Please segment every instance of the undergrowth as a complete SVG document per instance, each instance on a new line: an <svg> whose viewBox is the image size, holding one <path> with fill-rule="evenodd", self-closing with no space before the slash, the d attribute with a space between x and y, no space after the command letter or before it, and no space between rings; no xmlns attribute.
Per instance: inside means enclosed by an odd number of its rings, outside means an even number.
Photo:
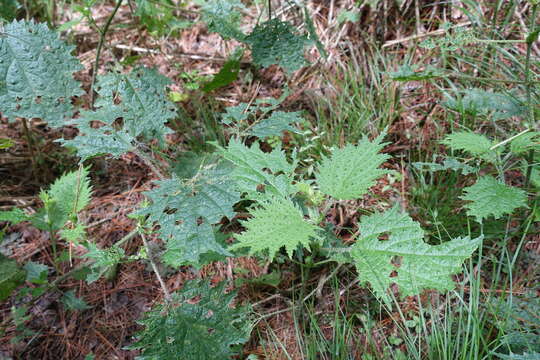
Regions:
<svg viewBox="0 0 540 360"><path fill-rule="evenodd" d="M103 27L95 25L92 0L73 7L99 36L91 83L85 87L72 76L82 65L55 29L58 13L53 3L25 10L27 17L41 11L46 23L17 18L17 2L1 9L0 14L5 20L0 33L0 111L8 123L21 122L30 150L39 153L32 140L32 122L38 118L52 128L74 127L78 134L55 140L80 159L79 170L66 173L38 195L42 205L34 214L18 208L0 212L0 221L12 225L24 223L49 234L52 253L50 265L29 261L21 268L11 259L1 257L0 295L12 303L11 316L3 321L1 330L11 334L14 345L40 336L39 330L29 327L33 307L44 295L62 291L62 283L72 278L89 283L113 280L119 266L142 262L153 272L161 290L125 347L148 359L194 359L259 358L242 350L244 345L255 341L265 357L319 359L524 359L540 356L537 289L531 286L539 274L532 255L523 251L526 243L537 232L540 136L537 125L539 99L536 45L538 38L538 2L528 1L528 24L518 31L511 20L516 7L497 0L488 18L474 2L463 1L462 11L471 25L436 24L442 31L409 39L414 45L403 55L390 54L367 40L363 63L355 60L327 79L326 99L313 94L311 111L289 111L285 105L291 88L283 88L281 97L254 98L223 109L207 94L238 81L244 52L251 54L250 76L258 77L261 70L277 66L287 78L309 65L303 54L306 48L316 48L322 58L327 56L306 7L300 7L303 31L273 13L271 5L251 29L241 25L247 5L239 1L200 1L199 15L209 31L238 45L213 79L196 79L190 104L180 108L176 103L183 95L171 90L172 81L154 68L139 66L99 73L99 60L109 27L123 2L117 0ZM130 215L135 229L110 247L102 247L89 234L81 216L94 194L90 175L101 159L106 161L136 156L153 174L142 201ZM286 305L275 312L260 312L264 299L251 304L236 294L234 281L216 283L200 278L200 269L207 265L246 257L265 263L267 273L245 283L274 287ZM140 25L156 36L175 36L189 24L177 18L178 5L171 1L134 1ZM293 335L285 343L269 321L283 312L291 317ZM83 312L91 307L71 290L57 300L66 311ZM172 292L166 278L176 272L189 270L198 277ZM279 289L282 270L295 273L291 289ZM137 253L127 253L123 245L136 238L139 242ZM390 199L380 195L396 184L401 188ZM36 176L45 169L32 157L32 171ZM89 100L84 108L74 99L85 94ZM427 97L429 101L409 106L417 98ZM531 263L523 274L521 261ZM12 147L8 138L1 146Z"/></svg>

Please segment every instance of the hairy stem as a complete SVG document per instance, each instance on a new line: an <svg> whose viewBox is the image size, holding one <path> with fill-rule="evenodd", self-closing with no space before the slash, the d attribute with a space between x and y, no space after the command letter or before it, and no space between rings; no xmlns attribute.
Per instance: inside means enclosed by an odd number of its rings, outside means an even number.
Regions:
<svg viewBox="0 0 540 360"><path fill-rule="evenodd" d="M149 260L153 270L159 282L163 292L166 301L169 302L171 301L171 296L161 275L158 268L156 263L153 257L152 251L145 237L143 232L140 232L140 235L143 241L148 257Z"/></svg>
<svg viewBox="0 0 540 360"><path fill-rule="evenodd" d="M103 28L100 32L100 36L96 50L96 57L95 62L93 68L91 83L90 90L90 105L92 109L95 100L94 95L94 88L96 80L99 64L99 62L106 34L107 33L112 21L118 10L123 0L118 0L114 9L111 14L108 18Z"/></svg>

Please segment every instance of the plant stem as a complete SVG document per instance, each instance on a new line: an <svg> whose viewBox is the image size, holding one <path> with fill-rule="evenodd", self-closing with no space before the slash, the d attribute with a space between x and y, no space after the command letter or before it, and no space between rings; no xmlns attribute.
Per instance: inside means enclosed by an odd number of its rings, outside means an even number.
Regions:
<svg viewBox="0 0 540 360"><path fill-rule="evenodd" d="M143 160L144 163L151 169L154 174L158 176L160 180L165 180L165 177L161 170L158 169L154 164L151 159L147 156L141 151L137 149L133 149L132 151Z"/></svg>
<svg viewBox="0 0 540 360"><path fill-rule="evenodd" d="M96 57L94 65L93 70L90 89L90 107L93 108L94 100L94 88L96 80L99 64L99 62L106 34L110 26L112 21L118 10L123 0L118 0L115 7L113 11L107 20L103 28L100 32L100 36L96 50Z"/></svg>
<svg viewBox="0 0 540 360"><path fill-rule="evenodd" d="M143 241L148 257L149 260L153 270L159 282L163 292L166 301L169 302L171 301L171 296L161 275L157 266L157 265L154 260L153 257L152 251L145 237L143 231L139 232L139 233Z"/></svg>
<svg viewBox="0 0 540 360"><path fill-rule="evenodd" d="M526 88L527 104L529 112L529 126L533 126L535 122L535 118L534 111L532 104L532 83L530 80L530 67L531 53L533 42L527 42L527 48L525 66L525 84ZM527 160L527 169L525 183L525 189L528 189L530 182L531 177L534 158L534 149L530 149ZM536 14L538 9L538 4L535 4L531 11L531 21L530 28L532 32L535 25Z"/></svg>
<svg viewBox="0 0 540 360"><path fill-rule="evenodd" d="M36 159L36 155L34 149L33 136L32 138L31 133L28 126L27 120L24 117L22 120L24 134L27 140L29 152L30 153L32 169L35 176L37 177L39 173L37 164Z"/></svg>

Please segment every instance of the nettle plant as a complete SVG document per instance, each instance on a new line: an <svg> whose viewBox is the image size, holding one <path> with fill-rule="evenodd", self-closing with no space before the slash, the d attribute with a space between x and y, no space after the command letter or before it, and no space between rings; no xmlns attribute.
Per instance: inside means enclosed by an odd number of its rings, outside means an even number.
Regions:
<svg viewBox="0 0 540 360"><path fill-rule="evenodd" d="M217 152L164 169L150 156L148 144L154 140L163 151L167 146L166 136L172 132L166 123L177 116L175 107L166 97L166 88L170 81L153 69L137 68L127 74L110 73L97 78L95 110L83 110L75 120L65 119L74 113L69 97L81 94L71 75L78 65L67 47L45 25L15 21L4 28L5 37L0 38L0 101L4 115L11 119L18 117L39 117L56 126L73 125L80 131L76 138L59 140L63 145L74 150L83 161L100 156L117 158L129 152L139 155L159 179L146 194L147 200L131 215L137 224L132 236L138 235L144 244L138 255L127 256L119 243L108 249L101 249L83 234L85 227L76 220L76 214L89 202L90 186L85 168L64 176L42 198L46 208L58 207L63 219L45 229L53 232L60 228L66 242L74 242L87 248L86 258L92 272L86 281L93 282L121 261L149 261L164 292L164 301L156 305L140 322L145 328L136 335L132 349L138 349L145 359L223 359L235 354L248 338L253 324L249 319L249 307L233 306L234 292L226 292L224 283L212 288L207 280L187 281L182 290L170 294L156 263L163 263L175 269L185 266L200 267L210 262L236 256L255 255L272 260L279 256L307 260L301 255L310 251L313 258L327 252L332 260L354 264L363 283L369 285L380 300L390 305L394 295L389 289L396 283L401 296L415 295L426 289L446 291L456 286L451 276L459 272L463 263L481 244L482 238L459 237L438 245L428 244L421 226L397 206L360 218L360 230L350 247L328 241L325 219L326 212L339 201L361 199L377 181L391 172L381 167L391 156L383 154L385 131L371 141L365 138L358 143L331 149L315 168L315 178L305 179L298 175L298 160L296 151L286 153L279 143L271 148L267 140L282 136L283 131L294 131L301 120L301 113L277 111L281 98L227 108L222 121L232 135L227 145L214 144ZM286 59L275 55L254 60L264 66L278 63L289 69L287 64L299 64L299 58ZM249 215L239 222L243 230L225 235L224 218L234 222L239 212ZM274 28L280 35L275 37L276 45L288 30L277 21L273 21L270 28L256 28L255 34ZM211 28L229 31L227 24L208 13ZM267 37L253 34L243 39L255 48ZM149 237L160 238L163 249L157 250L149 245ZM34 221L32 217L16 212L17 219ZM33 83L32 78L48 79L47 84ZM473 186L468 193L472 197L477 191ZM232 31L230 37L240 36Z"/></svg>

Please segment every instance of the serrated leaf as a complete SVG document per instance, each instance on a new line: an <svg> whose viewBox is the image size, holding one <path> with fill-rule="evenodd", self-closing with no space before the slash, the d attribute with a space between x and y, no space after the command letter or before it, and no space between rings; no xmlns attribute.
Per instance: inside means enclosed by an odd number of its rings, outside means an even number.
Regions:
<svg viewBox="0 0 540 360"><path fill-rule="evenodd" d="M529 152L531 150L540 151L540 132L532 131L533 132L528 132L517 137L511 141L510 146L510 151L516 154L521 154Z"/></svg>
<svg viewBox="0 0 540 360"><path fill-rule="evenodd" d="M467 215L476 217L476 220L481 223L483 219L493 216L497 219L506 214L510 214L516 209L527 205L527 195L525 191L505 184L498 181L494 178L490 176L485 176L478 179L474 185L463 189L465 194L460 199L471 202L464 205L468 210Z"/></svg>
<svg viewBox="0 0 540 360"><path fill-rule="evenodd" d="M56 202L64 214L68 216L73 216L85 208L89 203L91 199L91 189L88 170L85 168L81 167L79 171L75 171L65 174L55 181L47 192L52 201Z"/></svg>
<svg viewBox="0 0 540 360"><path fill-rule="evenodd" d="M493 111L493 119L496 120L506 119L513 116L520 116L525 114L527 108L521 100L510 94L506 94L488 91L481 89L474 88L465 90L463 96L455 98L448 96L446 101L442 104L455 111L467 113L472 115L476 115L480 114L485 115Z"/></svg>
<svg viewBox="0 0 540 360"><path fill-rule="evenodd" d="M510 355L494 353L498 358L508 360L539 360L540 358L540 353L536 352L525 352L527 353L519 354L515 354L511 353Z"/></svg>
<svg viewBox="0 0 540 360"><path fill-rule="evenodd" d="M217 240L214 228L210 224L206 223L198 224L191 220L189 220L177 227L176 233L166 242L166 249L161 259L168 265L174 268L179 268L180 266L191 265L199 268L202 263L201 258L212 253L219 254L225 256L232 256Z"/></svg>
<svg viewBox="0 0 540 360"><path fill-rule="evenodd" d="M202 2L201 10L202 20L207 24L209 32L215 32L221 35L225 40L230 39L243 40L245 36L240 29L240 23L242 16L239 9L245 9L245 7L240 0L229 0L225 1L219 0L209 0Z"/></svg>
<svg viewBox="0 0 540 360"><path fill-rule="evenodd" d="M247 229L235 237L239 242L230 247L231 250L248 247L250 248L249 253L252 254L262 251L268 251L269 256L272 260L280 249L284 247L289 257L292 257L293 253L300 245L308 247L312 239L316 237L317 230L316 226L305 221L302 212L293 204L291 200L285 199L275 198L250 211L253 218L240 223Z"/></svg>
<svg viewBox="0 0 540 360"><path fill-rule="evenodd" d="M262 120L254 125L250 130L251 135L256 136L261 139L265 139L272 136L281 136L284 130L296 133L300 131L291 125L302 121L301 112L291 112L275 111L267 118Z"/></svg>
<svg viewBox="0 0 540 360"><path fill-rule="evenodd" d="M69 228L65 228L60 231L60 235L62 239L63 239L69 243L78 243L86 238L86 228L83 224L79 223L78 223L73 227Z"/></svg>
<svg viewBox="0 0 540 360"><path fill-rule="evenodd" d="M218 223L224 217L232 218L234 214L233 205L240 200L240 194L234 190L234 183L223 174L218 166L217 168L205 169L193 179L185 182L176 178L155 182L160 186L146 193L152 204L138 211L137 215L148 215L148 223L160 225L158 232L166 244L166 252L165 259L168 264L176 266L187 265L201 266L200 259L205 253L212 252L226 255L230 255L216 240L213 230L210 225Z"/></svg>
<svg viewBox="0 0 540 360"><path fill-rule="evenodd" d="M261 151L259 143L255 143L249 148L239 140L232 138L226 149L215 144L218 148L222 156L236 166L231 175L235 181L237 189L242 193L246 193L249 199L256 200L273 196L285 198L296 191L292 183L293 173L296 167L295 162L291 163L288 162L284 152L279 147L267 153ZM258 186L264 186L264 193L258 190Z"/></svg>
<svg viewBox="0 0 540 360"><path fill-rule="evenodd" d="M201 360L217 360L230 359L235 353L231 346L242 344L248 340L251 327L247 319L248 308L238 306L232 309L231 305L236 293L224 293L224 283L219 284L215 287L211 288L208 281L186 281L182 290L174 294L170 304L159 304L145 314L144 318L139 322L145 329L136 334L136 342L128 348L133 349L140 349L142 358L147 359L174 360L180 359Z"/></svg>
<svg viewBox="0 0 540 360"><path fill-rule="evenodd" d="M100 97L96 102L96 107L117 113L122 119L123 124L122 129L135 138L141 136L147 140L157 139L162 141L164 136L173 132L165 124L176 117L176 109L173 103L169 101L165 90L167 86L171 84L171 80L161 74L155 69L140 67L127 74L110 73L99 78L96 89ZM120 104L115 104L115 100L120 100Z"/></svg>
<svg viewBox="0 0 540 360"><path fill-rule="evenodd" d="M256 26L251 34L246 37L244 41L251 46L253 62L263 67L268 67L275 64L281 66L289 73L291 73L308 64L304 58L304 48L310 41L303 36L296 35L292 26L288 23L275 18Z"/></svg>
<svg viewBox="0 0 540 360"><path fill-rule="evenodd" d="M26 281L36 284L43 284L47 283L47 279L49 267L43 264L37 263L32 261L28 261L24 266L24 270L26 271Z"/></svg>
<svg viewBox="0 0 540 360"><path fill-rule="evenodd" d="M491 148L494 144L489 139L483 135L469 132L455 132L449 135L441 142L454 150L461 150L467 152L471 155L479 157L488 161L494 161L495 157L495 152Z"/></svg>
<svg viewBox="0 0 540 360"><path fill-rule="evenodd" d="M117 158L133 149L133 143L135 138L124 129L117 129L112 126L120 115L115 109L104 108L94 111L82 111L80 117L70 124L76 125L79 131L79 136L69 140L63 139L57 140L65 146L74 148L82 162L95 156L108 155ZM93 127L97 122L101 123L100 127Z"/></svg>
<svg viewBox="0 0 540 360"><path fill-rule="evenodd" d="M383 133L372 142L365 138L361 140L357 146L350 144L341 149L334 148L330 157L324 156L316 172L316 179L321 192L340 200L356 199L364 195L370 187L374 185L377 179L390 171L378 168L391 156L379 153L386 144L381 142L386 133Z"/></svg>
<svg viewBox="0 0 540 360"><path fill-rule="evenodd" d="M71 97L81 95L80 83L74 80L73 73L82 69L80 62L71 54L75 47L66 45L54 31L49 30L45 24L39 24L32 22L14 21L2 29L6 36L0 36L0 108L4 116L13 121L18 117L29 119L40 118L53 127L63 126L65 121L71 118L74 111L71 101Z"/></svg>
<svg viewBox="0 0 540 360"><path fill-rule="evenodd" d="M74 290L70 290L66 292L65 292L60 301L62 302L67 309L71 310L82 311L91 308L84 300L84 299L77 297Z"/></svg>
<svg viewBox="0 0 540 360"><path fill-rule="evenodd" d="M383 213L378 213L361 219L360 224L361 234L352 247L351 254L353 258L361 280L370 284L376 295L389 304L391 299L387 291L392 284L398 284L402 296L418 295L423 289L435 289L441 291L453 289L455 285L450 275L460 272L463 261L469 257L479 246L481 239L460 238L438 245L430 245L424 242L424 233L419 224L411 219L407 214L402 212L396 206ZM384 234L388 239L380 240Z"/></svg>
<svg viewBox="0 0 540 360"><path fill-rule="evenodd" d="M86 246L88 252L81 257L93 260L90 267L91 271L86 277L86 282L90 284L98 280L101 276L121 262L125 258L125 253L124 249L114 244L110 247L103 249L98 248L94 243L89 242Z"/></svg>
<svg viewBox="0 0 540 360"><path fill-rule="evenodd" d="M156 139L163 145L165 135L172 132L165 124L176 116L176 109L173 103L168 99L165 89L170 84L170 80L153 69L143 68L137 68L127 75L112 73L99 78L97 89L99 96L95 104L98 109L94 111L83 111L80 117L72 122L79 130L79 135L71 140L58 140L66 146L74 147L82 161L95 156L107 154L116 158L127 152L132 151L137 138L141 137L146 140L152 140ZM95 127L96 122L101 123L100 127Z"/></svg>
<svg viewBox="0 0 540 360"><path fill-rule="evenodd" d="M19 208L14 208L14 209L7 211L0 211L0 222L4 221L10 223L14 225L27 220L30 218Z"/></svg>

